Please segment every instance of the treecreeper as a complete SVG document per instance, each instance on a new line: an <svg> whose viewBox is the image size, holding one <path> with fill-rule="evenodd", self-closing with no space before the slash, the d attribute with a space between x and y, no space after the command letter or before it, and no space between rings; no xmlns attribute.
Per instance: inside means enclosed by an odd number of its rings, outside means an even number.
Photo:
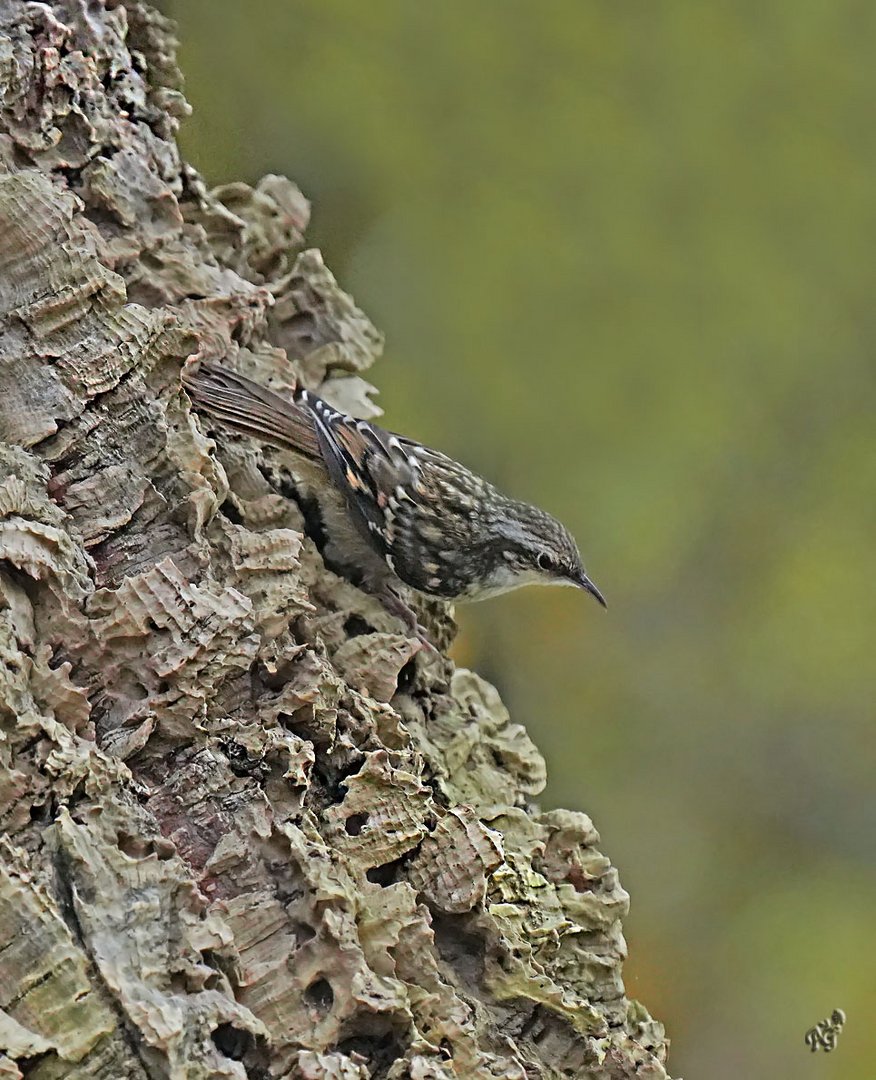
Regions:
<svg viewBox="0 0 876 1080"><path fill-rule="evenodd" d="M605 607L604 597L585 572L575 540L561 523L539 508L504 495L493 486L448 456L336 409L307 389L297 389L293 397L285 397L219 363L206 361L183 374L183 384L196 406L236 430L293 450L319 465L322 475L309 481L330 530L335 551L357 574L360 582L372 591L420 637L424 636L413 612L398 593L399 584L431 597L454 601L485 599L528 584L569 585L585 589Z"/></svg>
<svg viewBox="0 0 876 1080"><path fill-rule="evenodd" d="M187 113L171 23L141 0L0 0L0 1076L20 1080L667 1080L664 1027L624 991L626 893L586 813L538 807L547 766L524 728L488 682L445 657L451 619L439 597L482 596L528 580L572 582L597 596L567 532L554 520L507 498L442 455L375 427L366 374L381 354L382 336L305 241L310 205L292 181L276 175L211 189L179 153L176 128ZM593 731L610 720L585 703L571 722ZM440 651L429 653L416 636L424 626Z"/></svg>

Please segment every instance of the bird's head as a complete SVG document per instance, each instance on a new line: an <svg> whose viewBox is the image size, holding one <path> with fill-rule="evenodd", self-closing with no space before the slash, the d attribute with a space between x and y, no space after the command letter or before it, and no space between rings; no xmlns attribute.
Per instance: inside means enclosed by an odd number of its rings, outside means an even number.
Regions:
<svg viewBox="0 0 876 1080"><path fill-rule="evenodd" d="M515 501L508 504L495 524L495 541L498 554L485 596L493 595L530 584L576 586L590 593L603 607L607 606L604 597L585 571L576 542L566 527L552 516L533 506Z"/></svg>

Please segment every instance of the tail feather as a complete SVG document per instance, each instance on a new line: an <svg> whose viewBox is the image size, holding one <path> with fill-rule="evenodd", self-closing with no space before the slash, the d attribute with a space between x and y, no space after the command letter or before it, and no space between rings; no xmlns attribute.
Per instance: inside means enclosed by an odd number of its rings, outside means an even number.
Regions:
<svg viewBox="0 0 876 1080"><path fill-rule="evenodd" d="M286 398L216 362L203 360L195 372L184 372L182 378L183 385L196 407L238 431L284 447L289 447L312 458L320 458L319 441L313 420L309 413L290 398Z"/></svg>

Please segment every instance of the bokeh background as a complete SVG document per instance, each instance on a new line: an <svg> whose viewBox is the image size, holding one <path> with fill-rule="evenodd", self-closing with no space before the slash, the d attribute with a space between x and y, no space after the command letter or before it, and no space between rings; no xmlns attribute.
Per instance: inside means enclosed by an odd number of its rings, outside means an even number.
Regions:
<svg viewBox="0 0 876 1080"><path fill-rule="evenodd" d="M630 893L628 990L668 1025L673 1075L728 1080L743 1076L873 1080L876 1055L876 640L876 303L876 7L856 0L677 0L673 4L381 0L167 0L162 7L179 21L192 118L184 127L183 148L211 182L256 178L269 170L293 176L315 204L309 240L388 337L386 356L374 371L388 425L449 451L519 496L542 504L570 524L610 605L608 613L572 590L531 590L459 611L463 629L455 654L493 680L548 757L551 781L543 802L589 811ZM839 1005L849 1018L835 1053L811 1055L803 1032Z"/></svg>

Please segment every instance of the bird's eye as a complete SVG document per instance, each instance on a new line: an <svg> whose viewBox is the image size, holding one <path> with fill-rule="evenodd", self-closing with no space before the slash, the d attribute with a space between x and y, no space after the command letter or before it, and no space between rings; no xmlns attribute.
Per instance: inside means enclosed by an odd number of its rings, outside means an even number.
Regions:
<svg viewBox="0 0 876 1080"><path fill-rule="evenodd" d="M556 569L556 563L552 556L545 552L541 552L537 557L537 564L538 568L544 571L552 571Z"/></svg>

